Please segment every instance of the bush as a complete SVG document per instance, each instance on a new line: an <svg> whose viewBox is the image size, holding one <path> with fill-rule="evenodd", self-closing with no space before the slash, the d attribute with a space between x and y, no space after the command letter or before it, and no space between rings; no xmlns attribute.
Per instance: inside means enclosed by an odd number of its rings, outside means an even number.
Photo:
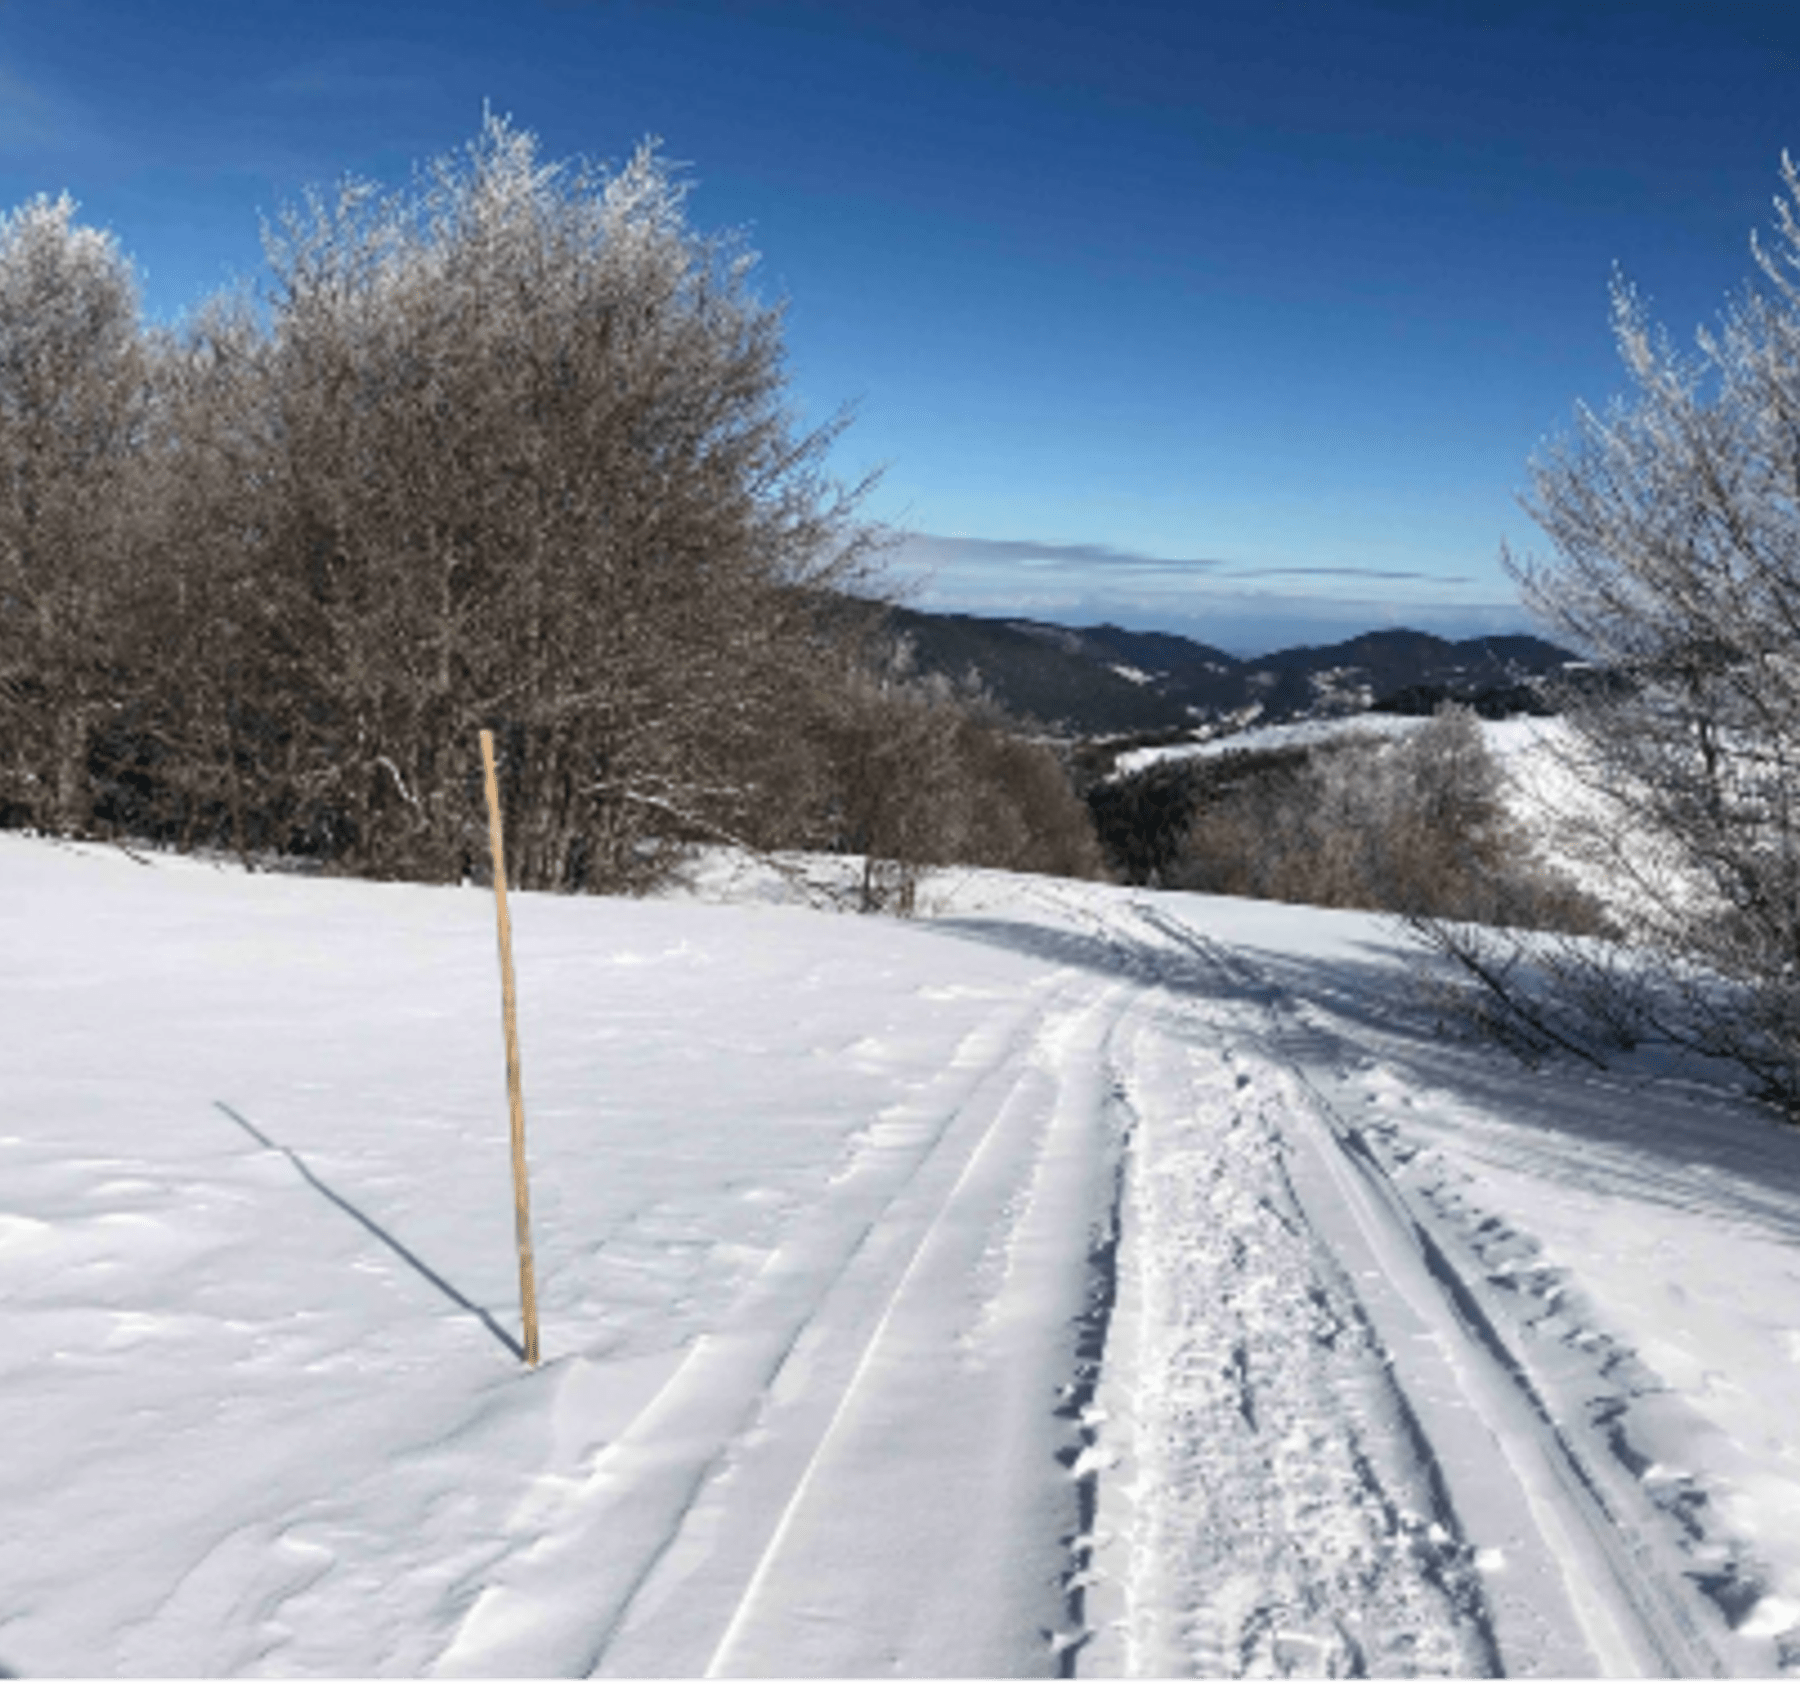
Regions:
<svg viewBox="0 0 1800 1684"><path fill-rule="evenodd" d="M1138 772L1090 781L1085 796L1096 834L1110 868L1125 882L1160 887L1176 868L1185 849L1194 815L1199 806L1216 804L1234 791L1304 762L1303 749L1271 752L1239 751L1216 757L1184 757L1158 761Z"/></svg>
<svg viewBox="0 0 1800 1684"><path fill-rule="evenodd" d="M666 869L684 836L753 831L786 806L810 747L797 739L844 619L824 606L861 571L878 538L820 467L841 422L798 435L785 408L781 312L753 299L746 254L686 229L680 186L648 147L615 174L540 162L533 138L491 118L465 157L444 159L389 199L355 183L288 213L265 236L273 282L261 316L244 301L213 300L180 337L141 332L128 267L104 237L72 226L68 201L31 205L0 226L0 710L8 756L0 800L12 820L71 833L105 822L178 841L308 850L356 873L453 881L484 852L476 731L495 728L514 868L526 887L642 887Z"/></svg>
<svg viewBox="0 0 1800 1684"><path fill-rule="evenodd" d="M879 673L853 666L829 692L826 716L817 729L823 787L811 840L834 850L866 856L861 906L911 912L920 876L929 869L955 864L1090 878L1104 875L1104 862L1085 808L1052 750L1022 738L983 698L960 695L942 678L917 680L900 665Z"/></svg>
<svg viewBox="0 0 1800 1684"><path fill-rule="evenodd" d="M1201 792L1181 851L1164 876L1169 887L1328 906L1589 930L1600 927L1598 910L1536 860L1505 811L1500 774L1472 712L1451 705L1399 742L1355 734L1256 763L1220 766L1212 788Z"/></svg>

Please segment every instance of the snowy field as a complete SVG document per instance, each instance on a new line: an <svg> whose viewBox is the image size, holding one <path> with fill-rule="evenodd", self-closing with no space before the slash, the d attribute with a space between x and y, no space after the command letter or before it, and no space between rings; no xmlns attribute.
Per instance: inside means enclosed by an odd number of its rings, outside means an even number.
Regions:
<svg viewBox="0 0 1800 1684"><path fill-rule="evenodd" d="M1364 915L970 873L936 880L912 925L791 906L775 880L724 871L661 901L513 897L544 1365L521 1367L492 902L485 892L317 880L0 834L0 1632L0 1669L16 1674L637 1674L1766 1675L1800 1667L1800 1139L1712 1087L1527 1072L1499 1053L1436 1039L1388 926Z"/></svg>
<svg viewBox="0 0 1800 1684"><path fill-rule="evenodd" d="M1183 742L1130 750L1118 755L1114 767L1114 776L1135 774L1161 762L1216 757L1249 750L1262 752L1313 745L1350 735L1393 739L1403 737L1428 722L1426 717L1365 712L1347 715L1299 720L1284 724L1248 727L1202 741Z"/></svg>

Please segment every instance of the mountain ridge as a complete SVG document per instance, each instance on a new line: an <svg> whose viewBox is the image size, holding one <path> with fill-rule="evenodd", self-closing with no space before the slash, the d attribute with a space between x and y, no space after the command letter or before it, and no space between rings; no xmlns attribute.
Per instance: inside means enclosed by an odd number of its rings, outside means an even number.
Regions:
<svg viewBox="0 0 1800 1684"><path fill-rule="evenodd" d="M979 689L1010 715L1052 734L1089 737L1183 730L1208 732L1315 717L1349 716L1383 706L1402 712L1430 711L1441 700L1463 701L1495 714L1551 711L1544 682L1580 660L1576 653L1526 633L1453 640L1399 626L1371 631L1331 645L1300 645L1247 659L1176 633L1131 630L1111 624L1070 628L1021 616L993 617L889 608L882 633L901 669Z"/></svg>

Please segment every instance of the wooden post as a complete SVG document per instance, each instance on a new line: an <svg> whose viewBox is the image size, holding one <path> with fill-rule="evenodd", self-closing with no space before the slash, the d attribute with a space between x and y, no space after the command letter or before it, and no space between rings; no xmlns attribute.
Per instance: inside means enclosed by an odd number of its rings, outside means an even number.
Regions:
<svg viewBox="0 0 1800 1684"><path fill-rule="evenodd" d="M492 733L484 728L480 733L488 812L502 982L504 1031L511 1126L511 1143L517 1244L523 1322L525 1362L534 1366L539 1362L539 1340L530 1229L521 1075L516 1018L516 1002L506 884L502 823Z"/></svg>

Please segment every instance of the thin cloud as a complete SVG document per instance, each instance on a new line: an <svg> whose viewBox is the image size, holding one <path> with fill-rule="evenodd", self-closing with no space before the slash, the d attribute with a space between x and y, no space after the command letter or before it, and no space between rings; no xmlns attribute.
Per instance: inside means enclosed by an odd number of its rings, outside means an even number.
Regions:
<svg viewBox="0 0 1800 1684"><path fill-rule="evenodd" d="M905 536L890 556L896 574L916 576L906 599L921 608L1003 618L1021 616L1074 625L1114 624L1179 632L1239 653L1330 642L1383 626L1407 626L1452 637L1528 629L1528 618L1519 603L1492 600L1491 586L1463 574L1350 566L1252 567L1239 560L1161 557L1108 545L953 537L915 532Z"/></svg>
<svg viewBox="0 0 1800 1684"><path fill-rule="evenodd" d="M1076 570L1101 569L1108 571L1209 572L1227 565L1223 560L1212 558L1168 558L1102 544L1046 542L1026 539L1001 540L912 533L902 538L896 557L904 564L978 566L1005 565Z"/></svg>
<svg viewBox="0 0 1800 1684"><path fill-rule="evenodd" d="M1477 582L1469 576L1432 573L1414 570L1398 571L1356 567L1274 567L1249 570L1219 576L1238 579L1296 576L1341 577L1384 580L1421 580L1439 584L1471 584Z"/></svg>
<svg viewBox="0 0 1800 1684"><path fill-rule="evenodd" d="M1060 573L1087 579L1160 576L1167 578L1203 576L1207 582L1272 580L1284 578L1324 578L1377 581L1411 581L1440 587L1477 584L1473 577L1424 571L1351 566L1253 566L1220 558L1166 557L1104 544L988 539L913 533L904 536L893 554L900 566L915 566L931 571L983 572L994 578Z"/></svg>

